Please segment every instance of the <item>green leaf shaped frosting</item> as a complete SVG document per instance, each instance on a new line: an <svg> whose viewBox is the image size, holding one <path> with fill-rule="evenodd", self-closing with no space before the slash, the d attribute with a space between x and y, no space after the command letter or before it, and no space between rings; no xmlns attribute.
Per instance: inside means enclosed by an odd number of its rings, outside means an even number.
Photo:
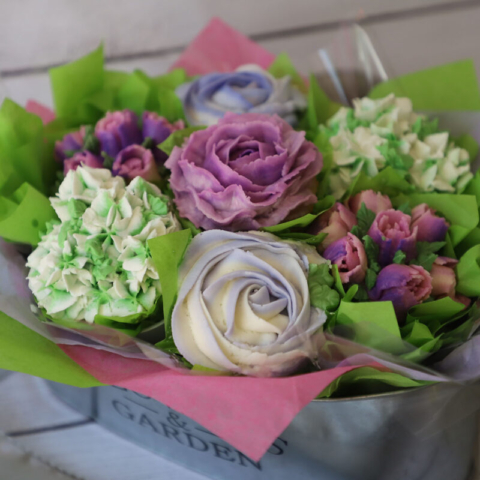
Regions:
<svg viewBox="0 0 480 480"><path fill-rule="evenodd" d="M127 187L122 177L114 177L109 170L80 167L75 171L70 171L60 186L56 197L49 199L61 222L49 224L48 231L28 259L27 265L30 269L28 277L29 285L38 303L52 320L94 322L97 315L104 317L125 317L151 312L161 296L161 286L147 244L147 240L182 229L169 207L168 200L157 187L137 176Z"/></svg>
<svg viewBox="0 0 480 480"><path fill-rule="evenodd" d="M456 145L450 137L448 132L439 130L437 120L430 121L425 117L414 112L410 99L397 97L392 93L386 97L374 100L367 97L353 100L354 109L343 107L320 129L329 139L330 145L333 149L333 165L330 177L331 193L338 199L342 197L356 177L363 171L368 177L373 177L385 168L390 166L401 176L413 184L418 191L427 192L437 191L450 193L461 192L472 177L470 170L470 156L467 150Z"/></svg>

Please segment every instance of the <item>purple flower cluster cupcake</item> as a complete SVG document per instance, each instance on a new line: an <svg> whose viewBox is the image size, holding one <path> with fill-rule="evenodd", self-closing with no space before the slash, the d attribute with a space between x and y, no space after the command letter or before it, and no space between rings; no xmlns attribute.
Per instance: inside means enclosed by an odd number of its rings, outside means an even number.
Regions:
<svg viewBox="0 0 480 480"><path fill-rule="evenodd" d="M336 203L331 209L320 216L314 225L315 233L326 233L327 235L320 248L323 252L323 256L337 266L342 284L357 284L365 291L365 298L374 301L391 301L400 322L405 320L408 310L430 298L437 299L447 296L462 303L469 304L469 300L455 292L456 281L455 268L458 261L452 258L438 256L437 252L444 246L449 223L426 204L421 204L411 208L394 209L388 196L382 195L371 190L363 191L351 198L346 205Z"/></svg>
<svg viewBox="0 0 480 480"><path fill-rule="evenodd" d="M93 126L85 126L74 132L65 135L61 141L57 141L55 148L55 154L57 161L63 163L63 171L65 175L71 170L75 170L78 166L82 165L94 168L106 168L111 169L113 174L123 176L127 181L139 176L150 182L155 182L161 180L157 168L167 160L167 155L159 149L158 145L167 139L171 133L184 128L184 123L181 119L172 124L154 112L144 112L140 121L137 115L131 110L109 112Z"/></svg>

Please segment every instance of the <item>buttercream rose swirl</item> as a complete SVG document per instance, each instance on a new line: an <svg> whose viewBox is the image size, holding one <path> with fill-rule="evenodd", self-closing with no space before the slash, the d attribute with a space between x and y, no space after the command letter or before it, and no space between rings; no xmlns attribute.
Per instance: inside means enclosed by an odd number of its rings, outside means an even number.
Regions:
<svg viewBox="0 0 480 480"><path fill-rule="evenodd" d="M239 234L213 230L199 235L192 241L180 270L180 290L172 317L172 327L174 340L179 350L189 362L218 370L261 376L289 374L297 370L304 361L316 355L312 338L326 319L325 312L311 306L307 279L309 262L321 263L326 262L312 249L281 242L275 236L264 233L251 233Z"/></svg>
<svg viewBox="0 0 480 480"><path fill-rule="evenodd" d="M191 125L212 125L217 123L227 112L277 114L289 123L293 125L297 123L296 112L306 108L306 101L302 93L291 84L291 78L287 76L277 79L257 65L245 65L238 68L235 72L223 73L211 73L203 76L190 83L182 85L177 89L177 93L182 100L187 119Z"/></svg>

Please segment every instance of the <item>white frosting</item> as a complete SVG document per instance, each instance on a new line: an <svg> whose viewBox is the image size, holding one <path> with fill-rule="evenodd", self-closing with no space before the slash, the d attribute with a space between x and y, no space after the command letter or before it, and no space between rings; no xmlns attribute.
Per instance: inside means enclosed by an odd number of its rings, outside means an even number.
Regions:
<svg viewBox="0 0 480 480"><path fill-rule="evenodd" d="M470 169L470 160L468 152L464 149L455 146L453 142L449 143L449 136L447 132L428 135L422 142L412 133L409 153L415 161L414 165L410 170L411 177L416 186L423 191L431 191L436 190L442 192L447 192L452 193L463 188L473 176Z"/></svg>
<svg viewBox="0 0 480 480"><path fill-rule="evenodd" d="M334 149L333 154L333 162L339 167L337 173L333 173L330 177L330 181L332 189L335 193L336 198L340 198L353 180L363 169L372 177L376 175L384 166L385 160L383 156L377 148L387 141L374 133L370 129L363 127L358 127L352 132L346 129L339 130L339 133L331 138L330 142Z"/></svg>
<svg viewBox="0 0 480 480"><path fill-rule="evenodd" d="M36 250L29 256L27 265L30 269L28 277L29 285L39 304L54 319L69 321L85 320L92 324L96 315L123 317L149 311L153 308L161 293L158 277L146 245L147 240L180 229L178 221L167 208L167 200L158 188L138 177L127 186L121 177L112 177L110 170L80 167L75 171L70 171L61 185L57 197L50 200L62 223L54 225L52 230L43 237Z"/></svg>
<svg viewBox="0 0 480 480"><path fill-rule="evenodd" d="M172 327L174 340L180 352L189 362L218 370L257 375L278 375L294 371L302 360L316 354L312 336L326 320L325 312L311 306L307 280L309 262L322 263L327 262L311 247L302 246L299 250L295 244L281 242L273 235L262 233L235 233L211 230L195 237L186 253L179 275L180 289L172 317ZM303 252L308 247L308 258Z"/></svg>
<svg viewBox="0 0 480 480"><path fill-rule="evenodd" d="M391 94L384 98L376 100L367 98L355 99L353 109L342 107L328 122L328 127L334 130L335 134L330 137L330 143L333 149L333 157L334 167L331 174L330 183L333 195L337 198L341 198L354 178L363 170L370 178L387 166L386 160L378 150L378 146L388 144L400 154L408 155L415 161L408 171L412 181L419 190L424 191L456 192L461 190L472 177L469 163L470 159L467 151L454 145L447 132L434 133L421 140L413 130L417 121L424 120L424 116L416 114L413 110L411 101L407 98L398 98Z"/></svg>

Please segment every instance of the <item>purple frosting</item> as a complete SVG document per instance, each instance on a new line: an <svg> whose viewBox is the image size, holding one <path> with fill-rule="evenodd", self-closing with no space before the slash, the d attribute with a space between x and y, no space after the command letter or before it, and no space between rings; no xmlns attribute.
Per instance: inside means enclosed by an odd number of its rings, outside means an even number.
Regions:
<svg viewBox="0 0 480 480"><path fill-rule="evenodd" d="M322 256L338 266L340 276L342 283L353 283L358 284L363 282L368 267L366 254L362 242L354 235L349 232L346 236L334 242L327 247Z"/></svg>
<svg viewBox="0 0 480 480"><path fill-rule="evenodd" d="M154 112L145 111L142 116L142 133L143 139L149 138L153 140L155 146L165 141L173 131L184 129L185 125L183 121L179 120L171 125L165 118L160 116ZM156 161L163 164L169 156L166 153L155 147L152 150Z"/></svg>
<svg viewBox="0 0 480 480"><path fill-rule="evenodd" d="M436 242L445 240L446 235L449 225L444 218L439 217L435 215L435 210L429 208L427 204L420 204L412 209L412 228L417 228L417 241Z"/></svg>
<svg viewBox="0 0 480 480"><path fill-rule="evenodd" d="M102 168L104 162L100 158L88 151L74 153L73 157L69 158L64 161L64 172L65 176L70 170L75 170L81 165L93 168Z"/></svg>
<svg viewBox="0 0 480 480"><path fill-rule="evenodd" d="M145 111L142 116L142 134L144 139L148 137L152 139L156 144L160 144L168 138L173 131L180 130L185 128L184 122L180 120L172 124L168 122L165 118L160 116L154 112Z"/></svg>
<svg viewBox="0 0 480 480"><path fill-rule="evenodd" d="M314 234L325 233L328 235L318 247L320 251L332 243L346 236L357 222L356 216L352 212L339 202L337 202L333 207L319 216L310 226L308 230Z"/></svg>
<svg viewBox="0 0 480 480"><path fill-rule="evenodd" d="M55 158L58 162L62 162L71 155L67 155L67 152L77 151L81 150L83 146L84 132L83 126L79 131L73 132L68 134L64 136L62 140L55 143L55 151L54 149Z"/></svg>
<svg viewBox="0 0 480 480"><path fill-rule="evenodd" d="M302 110L307 106L304 97L296 88L291 85L290 77L287 76L281 79L275 79L272 75L255 65L245 65L235 71L226 73L210 73L200 77L190 83L183 84L177 88L176 92L182 101L187 120L192 125L214 125L228 112L239 113L276 114L292 125L297 124L296 110Z"/></svg>
<svg viewBox="0 0 480 480"><path fill-rule="evenodd" d="M349 200L348 205L351 211L356 215L360 209L363 202L367 208L377 214L382 211L393 208L389 197L378 192L371 190L366 190L359 193L354 196Z"/></svg>
<svg viewBox="0 0 480 480"><path fill-rule="evenodd" d="M150 150L145 148L140 145L132 145L119 152L112 167L112 171L113 175L121 176L129 180L132 180L138 176L150 182L155 182L161 180L153 154Z"/></svg>
<svg viewBox="0 0 480 480"><path fill-rule="evenodd" d="M430 274L422 267L417 265L409 265L391 264L381 270L377 278L375 287L369 293L370 300L377 301L392 301L398 320L403 322L407 313L410 308L425 301L430 295L432 291L432 282Z"/></svg>
<svg viewBox="0 0 480 480"><path fill-rule="evenodd" d="M98 121L95 127L95 134L99 140L101 145L101 150L113 158L124 148L130 145L142 143L142 135L138 123L138 119L135 113L129 110L107 112L105 117Z"/></svg>
<svg viewBox="0 0 480 480"><path fill-rule="evenodd" d="M314 144L305 140L305 132L297 132L287 123L279 117L256 114L227 114L218 124L192 134L182 148L175 147L166 164L171 171L170 183L180 215L187 218L197 226L206 229L218 228L232 231L257 229L277 224L308 212L317 199L315 194L316 182L315 178L322 168L322 158Z"/></svg>
<svg viewBox="0 0 480 480"><path fill-rule="evenodd" d="M408 215L398 210L388 209L377 214L375 219L370 228L368 234L380 247L379 262L381 266L389 265L393 260L396 251L401 250L406 254L406 260L409 261L415 257L416 253L415 245L417 238L417 229L410 226L411 217Z"/></svg>

